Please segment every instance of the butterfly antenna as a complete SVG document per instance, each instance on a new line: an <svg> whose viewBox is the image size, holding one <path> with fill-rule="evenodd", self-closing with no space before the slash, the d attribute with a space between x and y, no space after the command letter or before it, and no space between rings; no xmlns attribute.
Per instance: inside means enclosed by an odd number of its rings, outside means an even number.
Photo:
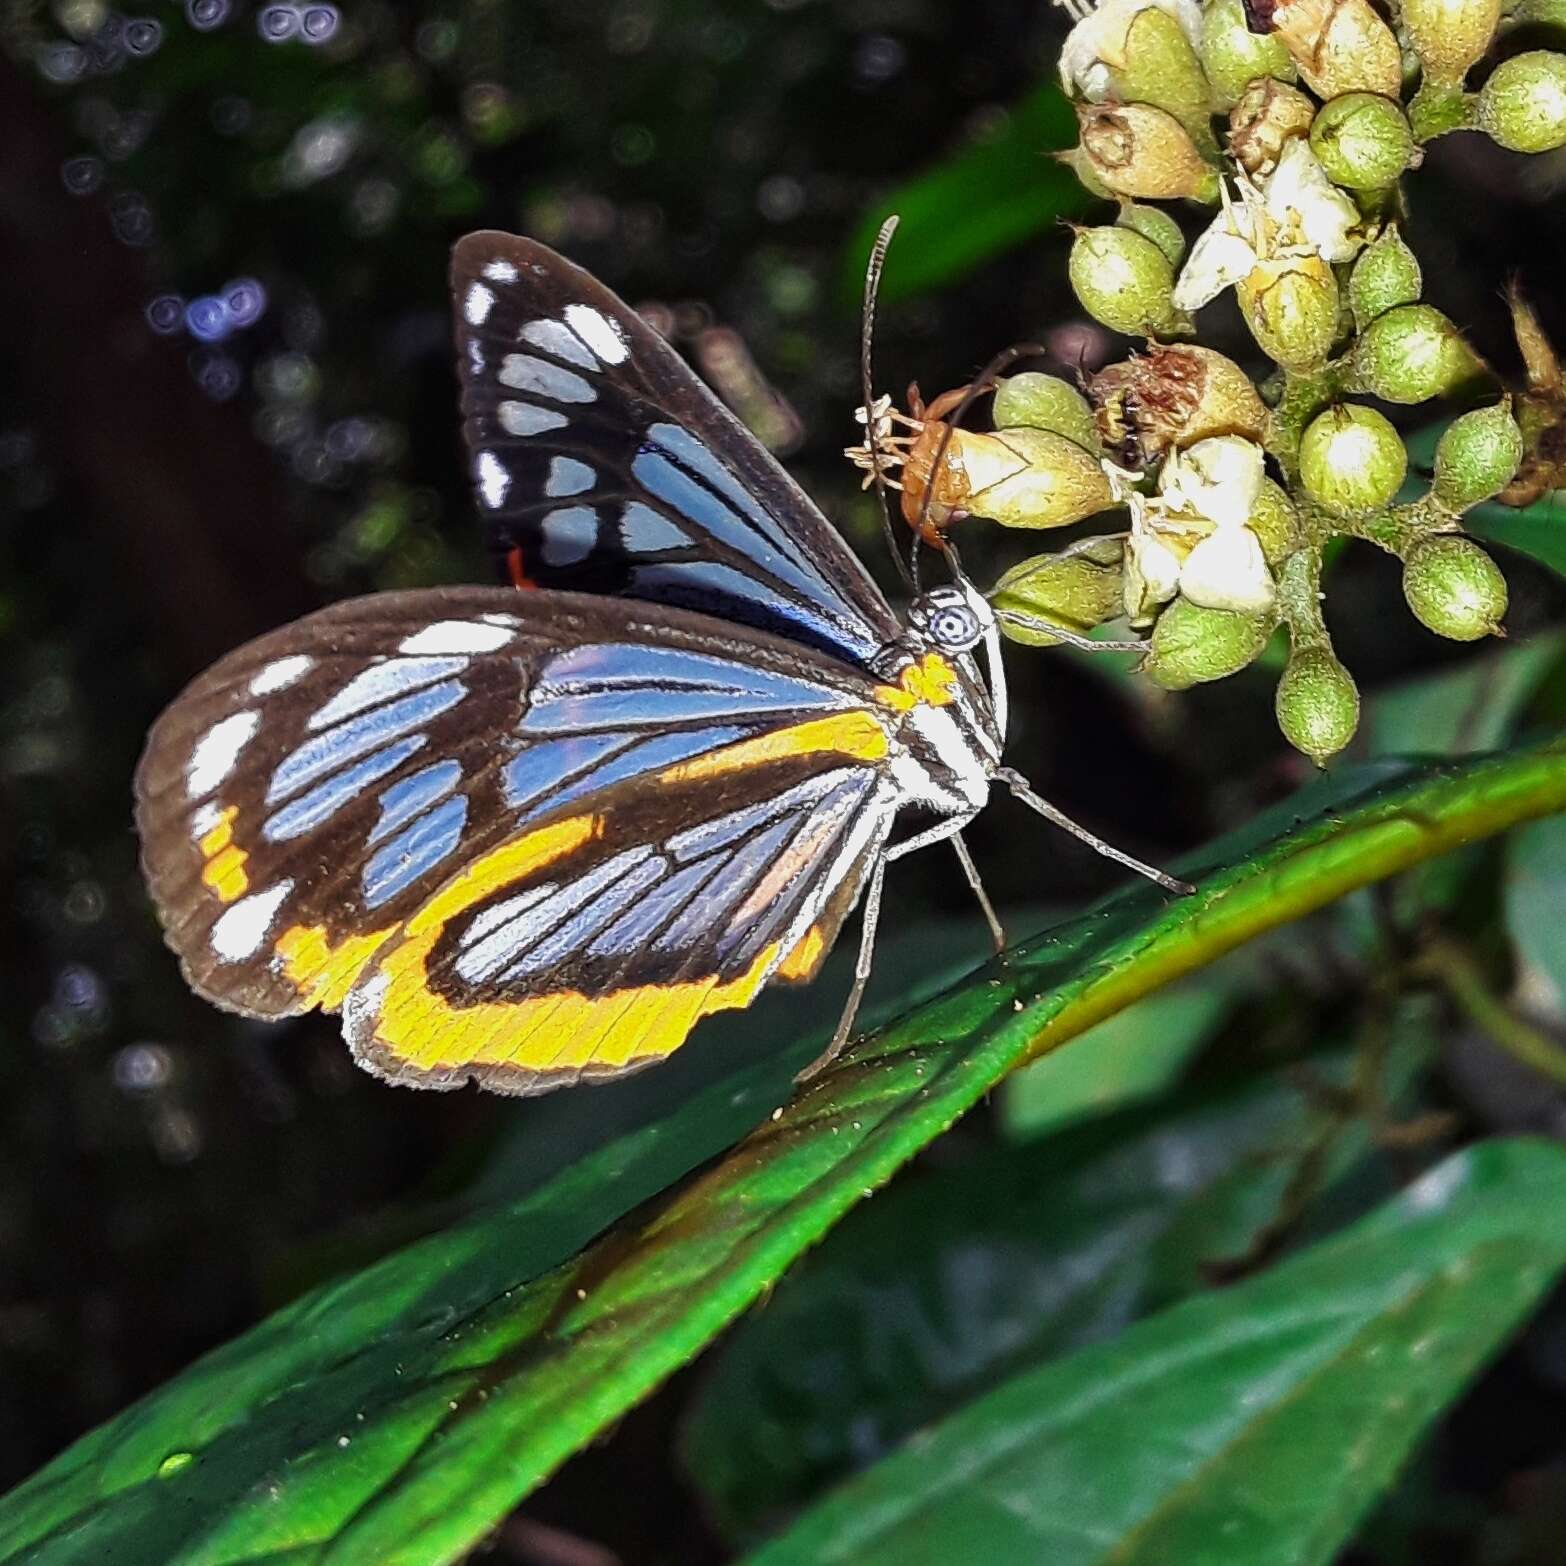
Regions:
<svg viewBox="0 0 1566 1566"><path fill-rule="evenodd" d="M880 432L873 390L873 345L875 314L881 277L890 243L900 220L894 213L883 222L871 252L866 273L862 318L860 365L861 383L866 430L866 447L875 488L880 505L882 526L887 545L904 584L917 593L916 580L901 552L891 517L882 458L878 442Z"/></svg>
<svg viewBox="0 0 1566 1566"><path fill-rule="evenodd" d="M1026 343L1012 346L996 354L969 386L945 425L931 465L931 474L940 472L954 432L960 425L967 412L979 397L995 389L995 377L1020 359L1047 356L1048 350L1041 345ZM935 487L933 481L926 489L915 527L915 541L925 534L926 523Z"/></svg>

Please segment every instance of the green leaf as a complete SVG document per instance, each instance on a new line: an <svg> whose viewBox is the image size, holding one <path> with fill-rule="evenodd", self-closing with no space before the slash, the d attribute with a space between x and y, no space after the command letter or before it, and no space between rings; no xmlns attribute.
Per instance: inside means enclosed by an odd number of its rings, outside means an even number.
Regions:
<svg viewBox="0 0 1566 1566"><path fill-rule="evenodd" d="M1458 666L1376 691L1367 702L1364 729L1371 754L1459 754L1494 749L1507 741L1528 703L1551 670L1559 664L1566 641L1566 633L1552 632L1478 656Z"/></svg>
<svg viewBox="0 0 1566 1566"><path fill-rule="evenodd" d="M1219 969L1178 985L1109 1017L1077 1039L1011 1076L1004 1085L1000 1104L1002 1121L1008 1133L1017 1138L1041 1136L1079 1119L1155 1095L1171 1084L1227 1012L1237 991L1237 981Z"/></svg>
<svg viewBox="0 0 1566 1566"><path fill-rule="evenodd" d="M1023 1147L1001 1148L957 1170L920 1170L850 1216L730 1338L690 1415L683 1442L687 1465L730 1537L751 1540L829 1484L888 1451L912 1432L1024 1365L1112 1337L1133 1321L1208 1285L1208 1265L1242 1255L1283 1209L1301 1159L1317 1164L1322 1190L1360 1160L1371 1144L1367 1126L1356 1120L1327 1144L1322 1088L1350 1089L1358 1055L1343 1050L1312 1061L1316 1090L1307 1093L1295 1062L1252 1079L1190 1088L1173 1101L1127 1111ZM1385 1074L1393 1095L1427 1054L1430 1018L1424 1006L1408 1018Z"/></svg>
<svg viewBox="0 0 1566 1566"><path fill-rule="evenodd" d="M1558 1001L1566 1000L1566 875L1566 816L1556 816L1524 826L1507 844L1505 892L1506 924L1521 961L1550 984Z"/></svg>
<svg viewBox="0 0 1566 1566"><path fill-rule="evenodd" d="M1076 123L1072 109L1056 85L1044 84L1010 110L998 124L930 170L886 194L860 224L845 250L841 292L844 300L857 304L862 291L866 261L884 217L896 213L902 221L889 253L881 285L881 299L888 302L956 280L994 256L1047 229L1065 215L1085 208L1092 200L1071 171L1049 155L1075 143Z"/></svg>
<svg viewBox="0 0 1566 1566"><path fill-rule="evenodd" d="M1308 1566L1328 1562L1406 1459L1422 1431L1523 1319L1566 1262L1566 1154L1552 1145L1518 1141L1485 1143L1452 1158L1349 1231L1241 1286L1188 1301L1106 1343L1015 1378L840 1491L781 1538L748 1558L747 1566L872 1566L982 1560L993 1566Z"/></svg>
<svg viewBox="0 0 1566 1566"><path fill-rule="evenodd" d="M1524 554L1562 575L1566 575L1566 499L1561 492L1551 492L1526 508L1516 509L1490 502L1480 506L1465 515L1463 525L1474 537L1500 544Z"/></svg>
<svg viewBox="0 0 1566 1566"><path fill-rule="evenodd" d="M307 1296L74 1446L0 1506L0 1559L44 1566L103 1560L161 1566L216 1566L292 1549L298 1562L434 1563L456 1559L538 1483L709 1342L846 1213L1016 1068L1162 985L1343 894L1463 843L1566 806L1566 736L1500 757L1411 770L1319 811L1301 799L1280 832L1276 812L1204 854L1195 897L1172 900L1141 886L1038 938L859 1045L790 1099L787 1081L815 1040L712 1091L701 1104L590 1157L539 1194L393 1256L359 1277ZM570 1259L577 1248L647 1190L711 1156L719 1128L761 1125L726 1157Z"/></svg>

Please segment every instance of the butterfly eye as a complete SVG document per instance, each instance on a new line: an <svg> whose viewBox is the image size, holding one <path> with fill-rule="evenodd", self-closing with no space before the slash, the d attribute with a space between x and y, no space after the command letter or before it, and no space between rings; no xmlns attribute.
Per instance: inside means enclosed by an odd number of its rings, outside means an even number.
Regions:
<svg viewBox="0 0 1566 1566"><path fill-rule="evenodd" d="M982 638L983 628L978 615L962 594L952 589L943 588L931 591L912 605L909 614L910 623L924 634L934 646L945 652L956 654L970 651Z"/></svg>
<svg viewBox="0 0 1566 1566"><path fill-rule="evenodd" d="M971 649L978 641L981 633L977 617L964 605L960 608L940 610L931 623L930 630L933 639L947 651L962 652Z"/></svg>

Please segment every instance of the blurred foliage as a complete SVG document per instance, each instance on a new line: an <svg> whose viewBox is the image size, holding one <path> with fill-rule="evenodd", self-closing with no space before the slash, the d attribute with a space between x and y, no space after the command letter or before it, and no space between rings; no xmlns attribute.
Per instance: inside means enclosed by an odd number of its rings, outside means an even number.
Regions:
<svg viewBox="0 0 1566 1566"><path fill-rule="evenodd" d="M566 1458L688 1360L857 1202L873 1193L1018 1063L1061 1046L1089 1022L1245 941L1442 849L1566 807L1566 742L1521 748L1465 767L1416 770L1390 782L1338 783L1249 824L1185 867L1203 889L1171 904L1151 886L1133 888L1038 936L842 1055L804 1088L792 1082L819 1042L807 1036L547 1184L339 1283L328 1284L85 1438L0 1505L0 1559L64 1566L97 1558L109 1544L133 1558L179 1566L288 1550L298 1558L444 1563L459 1557ZM1197 1220L1149 1281L1143 1304L1179 1296L1209 1244L1238 1242L1247 1226L1219 1209ZM1176 1440L1182 1396L1204 1406L1213 1394L1207 1375L1166 1376L1176 1407L1147 1445L1154 1452ZM757 1126L705 1172L631 1214L631 1203L674 1182L704 1154ZM1518 1277L1509 1253L1504 1271L1521 1309L1554 1275L1549 1256ZM900 1228L905 1265L928 1246L931 1203ZM1090 1257L1114 1242L1106 1210L1081 1224ZM1376 1130L1385 1121L1385 1082L1362 1083L1362 1108ZM1322 1179L1353 1161L1354 1144L1322 1148ZM1453 1325L1461 1365L1479 1358L1474 1331ZM1258 1124L1231 1127L1242 1148L1219 1156L1245 1159ZM1394 1408L1367 1398L1364 1417L1380 1423ZM591 1245L595 1231L625 1214L625 1221ZM726 1463L732 1440L710 1442Z"/></svg>
<svg viewBox="0 0 1566 1566"><path fill-rule="evenodd" d="M836 1475L893 1452L909 1434L1022 1368L1119 1335L1130 1323L1207 1287L1222 1262L1244 1255L1254 1235L1275 1218L1306 1158L1315 1163L1309 1195L1313 1200L1375 1150L1376 1129L1363 1118L1344 1117L1358 1056L1341 1050L1237 1078L1221 1070L1148 1108L1101 1114L1072 1131L1023 1139L950 1172L927 1171L856 1213L803 1266L784 1298L736 1331L690 1415L685 1457L732 1536L752 1539L787 1516ZM1399 1018L1396 1058L1381 1064L1405 1082L1428 1049L1428 1016ZM1094 1060L1108 1040L1102 1026L1043 1061ZM1157 1036L1166 999L1158 996L1134 1008L1144 1036ZM917 1230L922 1243L911 1256L908 1236ZM1356 1199L1374 1187L1367 1175Z"/></svg>
<svg viewBox="0 0 1566 1566"><path fill-rule="evenodd" d="M774 409L772 438L885 581L875 515L839 456L857 397L855 293L867 231L895 204L905 211L876 348L883 384L957 385L1006 342L1042 341L1064 375L1119 351L1066 292L1051 62L1064 22L1036 3L652 0L315 6L14 0L0 10L0 382L0 1147L0 1482L13 1482L208 1350L301 1295L301 1318L274 1318L181 1382L202 1418L251 1406L207 1407L203 1379L270 1342L303 1360L258 1360L257 1397L322 1353L373 1337L409 1301L368 1270L318 1296L305 1292L439 1230L426 1258L474 1245L452 1285L546 1275L620 1215L724 1148L785 1095L791 1056L837 1005L843 970L628 1084L528 1103L390 1092L352 1069L330 1018L263 1027L219 1015L187 994L158 938L134 864L127 784L145 726L186 677L243 637L345 593L482 573L459 455L443 276L448 243L470 227L518 228L562 248L652 315L700 365L713 326L738 332L754 370L720 392ZM1270 1279L1212 1288L1277 1256L1369 1277L1363 1229L1332 1237L1450 1150L1504 1132L1566 1132L1566 1094L1538 1064L1565 1040L1556 822L1419 867L1136 1007L1025 1071L921 1155L901 1186L845 1224L708 1370L678 1378L607 1434L631 1393L588 1411L597 1439L491 1536L492 1559L732 1560L734 1535L791 1513L928 1419L1007 1420L981 1392L1029 1403L1158 1334L1237 1322ZM1117 676L1111 659L1061 654L1016 661L1011 756L1052 800L1136 853L1164 859L1292 797L1309 769L1279 746L1259 674L1174 698ZM1333 564L1333 634L1368 698L1358 757L1495 748L1566 718L1557 498L1504 517L1514 645L1499 654L1443 646L1398 615L1395 571L1354 547ZM1566 1503L1566 1340L1557 1303L1444 1420L1344 1559L1527 1566L1554 1562ZM1500 283L1520 268L1553 337L1566 341L1556 263L1566 239L1556 160L1527 172L1475 137L1433 146L1407 229L1427 263L1428 293L1506 374L1516 371ZM1554 1177L1530 1149L1483 1147L1453 1155L1492 1183L1451 1189L1452 1226L1410 1224L1411 1266L1435 1266L1492 1233L1514 1291L1484 1261L1453 1309L1474 1328L1387 1427L1366 1487L1332 1496L1341 1538L1419 1430L1523 1312L1559 1233L1535 1212ZM887 1001L964 969L982 952L961 884L937 854L896 869L896 910L910 942L881 975ZM994 892L1008 909L1074 906L1109 883L1108 868L997 804L973 837ZM862 1338L863 1424L835 1385L816 1397L820 1340L842 1313ZM1053 1293L1052 1271L1071 1225L1107 1292ZM164 1437L143 1507L210 1476ZM330 1488L366 1450L332 1426L318 1478ZM885 1313L831 1295L833 1277L908 1304ZM371 1356L335 1371L341 1411L356 1404ZM1011 563L992 536L964 556L982 580ZM1214 306L1218 348L1244 356L1244 329ZM368 1312L301 1322L323 1299ZM1450 222L1480 200L1495 223ZM937 1424L938 1456L966 1433Z"/></svg>
<svg viewBox="0 0 1566 1566"><path fill-rule="evenodd" d="M976 1551L1002 1566L1047 1559L1068 1566L1108 1563L1327 1563L1420 1434L1427 1414L1453 1396L1566 1265L1566 1233L1553 1215L1566 1192L1566 1157L1558 1147L1498 1140L1456 1155L1340 1236L1244 1285L1189 1301L1099 1347L1049 1364L978 1400L910 1449L842 1491L780 1539L745 1558L756 1566L933 1562Z"/></svg>

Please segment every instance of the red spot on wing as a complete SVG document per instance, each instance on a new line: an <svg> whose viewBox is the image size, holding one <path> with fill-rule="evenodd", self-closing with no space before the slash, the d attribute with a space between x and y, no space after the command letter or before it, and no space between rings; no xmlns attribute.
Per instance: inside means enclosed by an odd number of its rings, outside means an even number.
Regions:
<svg viewBox="0 0 1566 1566"><path fill-rule="evenodd" d="M513 586L520 590L536 590L539 585L528 577L522 550L520 546L513 546L507 554L506 561L509 575Z"/></svg>

